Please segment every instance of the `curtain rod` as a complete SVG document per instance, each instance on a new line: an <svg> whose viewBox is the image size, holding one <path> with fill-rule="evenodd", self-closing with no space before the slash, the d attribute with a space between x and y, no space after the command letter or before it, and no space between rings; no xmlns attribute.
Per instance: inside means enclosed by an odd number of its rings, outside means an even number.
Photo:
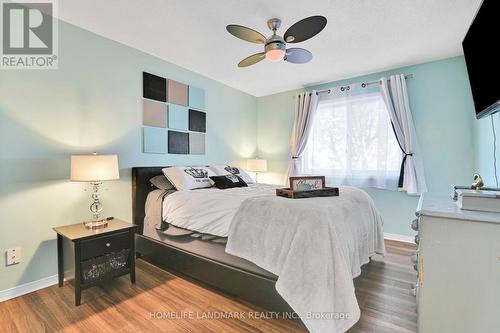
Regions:
<svg viewBox="0 0 500 333"><path fill-rule="evenodd" d="M325 93L331 93L331 91L338 87L333 87L335 88L324 89L326 90L321 90L316 92L317 95ZM365 83L363 81L362 85L363 84L366 86L377 84L379 84L379 80L375 81L373 81ZM414 75L412 74L407 74L409 75L405 75L405 79L410 79L414 77ZM341 88L344 86L340 86ZM388 81L390 81L389 79ZM348 84L347 86L349 86Z"/></svg>

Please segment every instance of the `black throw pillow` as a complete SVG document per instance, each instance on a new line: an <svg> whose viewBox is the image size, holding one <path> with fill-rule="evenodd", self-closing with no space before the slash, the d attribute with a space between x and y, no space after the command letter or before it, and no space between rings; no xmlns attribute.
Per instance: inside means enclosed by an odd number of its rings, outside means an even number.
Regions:
<svg viewBox="0 0 500 333"><path fill-rule="evenodd" d="M210 179L214 182L216 187L220 189L225 189L239 187L246 187L248 186L246 182L238 176L234 175L223 175L221 176L211 176Z"/></svg>

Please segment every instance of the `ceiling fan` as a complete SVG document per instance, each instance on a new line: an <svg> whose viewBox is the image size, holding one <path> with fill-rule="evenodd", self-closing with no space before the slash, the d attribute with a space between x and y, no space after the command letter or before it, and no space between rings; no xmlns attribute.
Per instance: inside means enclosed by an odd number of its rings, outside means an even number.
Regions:
<svg viewBox="0 0 500 333"><path fill-rule="evenodd" d="M228 25L226 28L229 33L236 37L252 43L264 44L265 51L251 55L238 63L238 67L246 67L257 63L265 58L270 61L275 62L283 60L291 63L300 64L309 62L312 58L311 52L302 48L292 48L286 49L286 43L298 43L309 39L313 37L323 30L327 23L327 19L322 16L311 16L297 22L285 31L283 38L275 33L281 27L281 20L277 18L268 19L267 24L269 28L273 33L268 39L260 33L250 28L239 25Z"/></svg>

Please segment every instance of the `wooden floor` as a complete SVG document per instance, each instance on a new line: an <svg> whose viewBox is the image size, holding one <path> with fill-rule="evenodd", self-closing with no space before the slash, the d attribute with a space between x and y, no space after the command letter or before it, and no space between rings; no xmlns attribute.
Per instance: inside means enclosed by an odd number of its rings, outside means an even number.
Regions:
<svg viewBox="0 0 500 333"><path fill-rule="evenodd" d="M265 315L261 310L247 305L159 269L141 260L137 260L137 284L131 285L128 277L122 277L99 287L94 287L83 292L81 306L74 307L73 285L67 284L62 288L54 286L37 291L12 300L0 303L0 332L207 332L306 332L305 328L297 321L278 319L249 318L252 312L254 317ZM355 280L356 292L362 315L360 321L348 332L416 332L416 310L415 297L408 295L411 284L416 278L410 264L409 253L415 250L413 245L390 241L386 241L388 254L384 259L375 260L364 266L362 275ZM222 318L206 320L207 314L231 316L234 318Z"/></svg>

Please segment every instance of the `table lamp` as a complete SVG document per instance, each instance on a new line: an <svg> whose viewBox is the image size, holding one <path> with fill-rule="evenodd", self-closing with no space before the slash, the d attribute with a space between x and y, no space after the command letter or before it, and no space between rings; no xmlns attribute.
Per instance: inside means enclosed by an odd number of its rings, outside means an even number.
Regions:
<svg viewBox="0 0 500 333"><path fill-rule="evenodd" d="M92 220L83 222L88 229L95 229L107 227L108 223L107 219L101 219L100 216L103 206L100 200L100 195L99 191L103 181L119 179L119 168L117 155L98 155L95 153L91 155L71 155L71 172L70 181L89 182L92 186L92 197L93 201L90 206L90 208L93 218Z"/></svg>
<svg viewBox="0 0 500 333"><path fill-rule="evenodd" d="M258 173L267 171L267 160L263 159L259 159L258 158L254 159L248 159L247 162L247 170L256 174L256 182L258 182Z"/></svg>

